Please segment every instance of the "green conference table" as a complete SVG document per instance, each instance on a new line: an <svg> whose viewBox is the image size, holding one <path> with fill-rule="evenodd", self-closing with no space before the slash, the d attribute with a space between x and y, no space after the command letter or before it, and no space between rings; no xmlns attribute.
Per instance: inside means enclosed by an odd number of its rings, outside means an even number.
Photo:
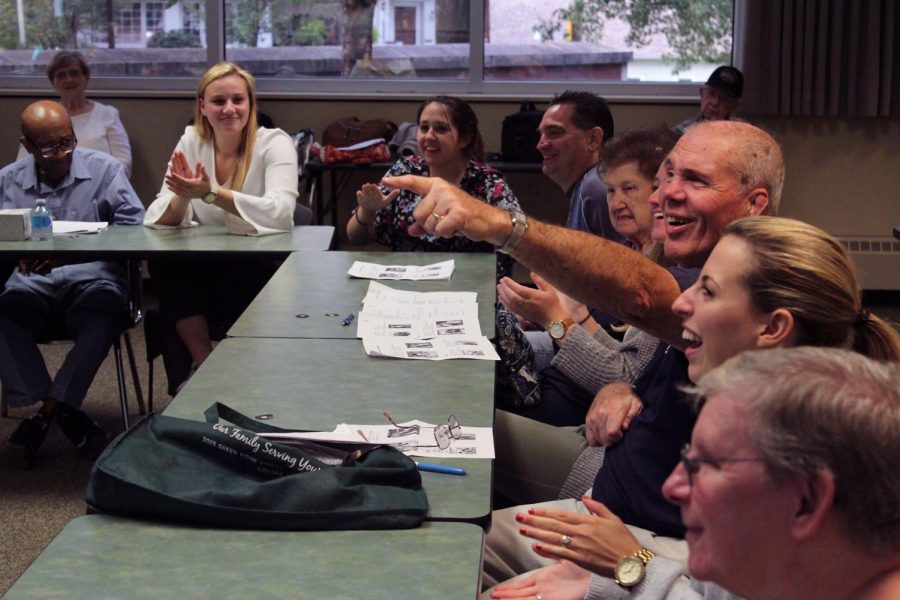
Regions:
<svg viewBox="0 0 900 600"><path fill-rule="evenodd" d="M381 412L388 411L399 421L418 419L432 423L444 423L451 413L465 426L493 427L494 362L474 360L414 361L366 356L360 341L343 339L229 338L221 342L165 410L166 415L203 421L205 410L217 400L248 416L272 415L265 423L288 429L331 431L338 423L379 424L384 420ZM487 526L491 511L491 459L427 459L432 462L463 466L469 472L465 477L422 472L423 484L429 499L429 519L465 521Z"/></svg>
<svg viewBox="0 0 900 600"><path fill-rule="evenodd" d="M78 517L69 523L4 596L5 600L91 598L176 598L206 600L214 598L327 598L335 600L394 599L411 594L444 599L476 598L480 590L480 570L483 530L466 523L427 523L413 530L294 532L205 529L161 524L100 515Z"/></svg>
<svg viewBox="0 0 900 600"><path fill-rule="evenodd" d="M371 280L350 277L346 272L356 260L384 265L425 265L454 259L455 272L449 281L378 280L393 289L424 292L445 291L476 291L482 335L494 338L496 282L495 254L463 253L339 252L317 253L313 258L299 252L289 256L271 279L227 333L231 337L306 338L356 338L356 324L342 328L340 320L349 313L358 314Z"/></svg>
<svg viewBox="0 0 900 600"><path fill-rule="evenodd" d="M334 235L334 228L329 226L296 226L291 234L286 233L252 237L229 234L223 226L204 226L192 228L158 230L140 226L112 226L96 234L58 235L47 241L0 241L0 257L12 258L63 255L70 257L96 258L99 253L108 259L184 258L199 253L212 253L219 255L251 253L260 256L282 256L299 251L322 251L330 249Z"/></svg>

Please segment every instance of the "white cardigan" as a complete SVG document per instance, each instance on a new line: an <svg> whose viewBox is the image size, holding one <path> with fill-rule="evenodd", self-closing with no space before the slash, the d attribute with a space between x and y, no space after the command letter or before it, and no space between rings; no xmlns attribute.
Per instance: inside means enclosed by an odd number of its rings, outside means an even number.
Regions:
<svg viewBox="0 0 900 600"><path fill-rule="evenodd" d="M126 176L130 177L132 165L132 157L129 139L116 108L93 101L92 109L88 112L71 117L72 125L80 147L103 152L112 156L122 163L125 169ZM17 161L28 154L24 147L20 143Z"/></svg>
<svg viewBox="0 0 900 600"><path fill-rule="evenodd" d="M242 235L261 235L291 231L298 192L298 159L292 140L282 129L259 128L253 151L251 165L241 191L233 191L234 204L241 217L232 214L216 206L204 202L199 198L192 199L180 226L187 227L198 224L215 225L225 225L229 232ZM217 181L216 177L214 143L210 140L202 140L197 134L193 126L189 126L174 150L183 152L192 168L199 162L203 164L216 186L229 188L227 183ZM144 224L153 227L165 211L174 195L164 182L156 198L147 209Z"/></svg>

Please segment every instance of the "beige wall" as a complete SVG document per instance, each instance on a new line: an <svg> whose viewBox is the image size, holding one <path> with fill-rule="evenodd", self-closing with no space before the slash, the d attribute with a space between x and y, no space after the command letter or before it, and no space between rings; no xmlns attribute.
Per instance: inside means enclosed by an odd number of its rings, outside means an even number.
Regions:
<svg viewBox="0 0 900 600"><path fill-rule="evenodd" d="M771 132L783 145L788 167L782 215L803 219L839 235L889 237L892 225L900 225L900 119L869 119L751 118ZM97 98L118 107L131 138L134 157L133 185L145 203L149 203L159 188L168 158L192 111L192 100L186 98ZM290 132L309 126L318 134L329 121L349 115L364 119L381 115L397 122L414 119L417 101L381 101L261 99L261 109L273 117L277 125ZM540 175L512 175L508 179L529 213L558 221L564 217L565 203L559 190ZM635 103L613 103L612 108L618 130L648 126L661 122L672 124L694 113L695 105ZM517 102L481 101L474 103L488 151L500 151L500 125L504 116L517 110ZM0 146L0 165L15 159L15 139L18 135L18 114L34 97L0 97L0 129L17 133ZM372 173L351 179L342 198L340 218L345 219L352 201L352 193L366 179L377 175Z"/></svg>

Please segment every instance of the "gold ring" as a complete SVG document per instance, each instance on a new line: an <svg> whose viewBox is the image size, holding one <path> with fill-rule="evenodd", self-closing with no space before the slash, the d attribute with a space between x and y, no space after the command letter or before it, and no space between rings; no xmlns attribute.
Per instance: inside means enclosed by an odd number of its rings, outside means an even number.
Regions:
<svg viewBox="0 0 900 600"><path fill-rule="evenodd" d="M440 221L446 216L435 212L432 215L436 223L436 224L441 222Z"/></svg>
<svg viewBox="0 0 900 600"><path fill-rule="evenodd" d="M568 548L572 541L571 537L567 535L562 535L561 541L561 545L564 547Z"/></svg>

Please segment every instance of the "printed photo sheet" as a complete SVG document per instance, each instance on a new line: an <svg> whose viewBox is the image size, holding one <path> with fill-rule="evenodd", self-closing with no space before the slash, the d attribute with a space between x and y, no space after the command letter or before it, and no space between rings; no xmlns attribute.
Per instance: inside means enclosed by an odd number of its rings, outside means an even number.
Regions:
<svg viewBox="0 0 900 600"><path fill-rule="evenodd" d="M449 280L454 272L455 266L455 260L450 260L423 266L411 265L406 266L398 265L384 265L359 261L355 261L347 273L353 277L369 279L381 279L432 280Z"/></svg>
<svg viewBox="0 0 900 600"><path fill-rule="evenodd" d="M388 337L415 339L456 336L457 337L476 338L482 336L478 316L478 304L465 304L467 305L450 306L392 307L379 307L373 312L366 310L360 313L357 322L357 338Z"/></svg>
<svg viewBox="0 0 900 600"><path fill-rule="evenodd" d="M363 337L363 345L368 355L410 359L415 360L436 360L459 359L499 360L496 350L486 337L468 338L470 337L445 336L428 339L412 339L399 337Z"/></svg>

